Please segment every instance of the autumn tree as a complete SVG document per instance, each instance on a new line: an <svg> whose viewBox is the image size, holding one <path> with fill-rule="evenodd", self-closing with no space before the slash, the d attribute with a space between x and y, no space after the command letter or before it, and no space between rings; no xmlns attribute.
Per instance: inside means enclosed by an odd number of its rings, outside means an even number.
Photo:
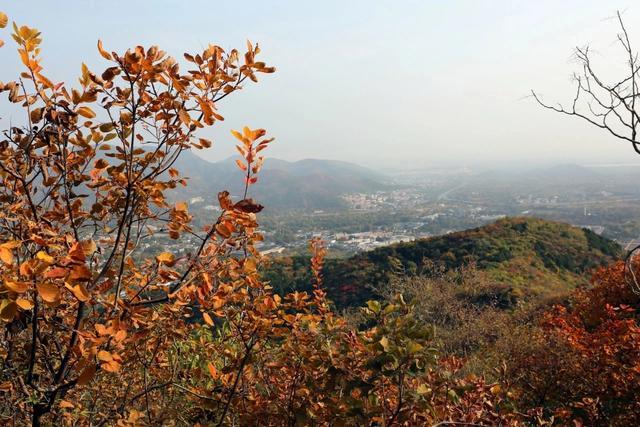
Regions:
<svg viewBox="0 0 640 427"><path fill-rule="evenodd" d="M183 72L178 62L157 47L138 46L123 53L108 52L98 40L98 52L108 64L102 72L94 72L82 63L78 85L70 86L46 76L41 62L40 31L13 23L12 33L24 70L17 80L6 82L0 88L24 113L23 120L3 129L0 145L0 233L1 317L5 324L1 342L3 414L17 420L28 417L38 426L42 416L60 406L75 406L63 399L76 388L89 384L95 376L113 374L127 390L114 412L125 413L128 401L148 398L150 371L166 367L168 350L174 336L184 334L185 317L193 316L193 303L202 309L210 306L209 294L224 287L221 275L241 275L248 284L254 267L248 256L254 252L255 214L262 208L249 199L233 202L226 192L219 196L223 214L203 231L190 228L191 217L185 203L169 204L165 193L187 182L172 166L183 150L209 148L212 142L195 134L223 119L216 107L220 101L239 90L247 79L256 82L257 74L275 71L256 59L260 48L248 42L245 54L213 45L196 54L184 54L189 69ZM141 240L160 230L176 240L186 233L196 235L200 243L189 256L179 257L165 252L147 260L138 256ZM245 130L235 134L245 161L247 187L256 181L262 158L256 154L268 145L264 130ZM5 28L8 17L1 15L0 24Z"/></svg>
<svg viewBox="0 0 640 427"><path fill-rule="evenodd" d="M571 304L559 305L548 311L539 321L539 329L530 329L525 338L521 336L517 342L508 347L501 347L508 358L507 374L517 385L520 403L523 407L534 406L544 408L548 416L553 416L559 423L579 425L634 425L640 417L640 371L640 331L638 312L640 301L628 285L625 275L625 262L619 262L608 267L601 268L593 275L591 287L577 290L573 295Z"/></svg>

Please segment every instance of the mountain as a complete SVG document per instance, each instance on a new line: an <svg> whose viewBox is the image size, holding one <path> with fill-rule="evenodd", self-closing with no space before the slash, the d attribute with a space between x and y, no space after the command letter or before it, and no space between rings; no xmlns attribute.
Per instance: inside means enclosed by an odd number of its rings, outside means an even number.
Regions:
<svg viewBox="0 0 640 427"><path fill-rule="evenodd" d="M257 199L269 209L301 209L306 210L343 208L345 203L340 196L346 193L375 191L391 188L385 182L388 177L370 169L348 162L330 160L308 159L292 162L271 158L267 158L259 175L259 180L251 189L251 196ZM235 195L240 195L243 191L243 173L235 165L235 157L218 162L208 162L187 150L177 161L175 166L181 173L189 178L188 187L180 190L179 196L183 198L199 196L214 198L218 191L228 190Z"/></svg>
<svg viewBox="0 0 640 427"><path fill-rule="evenodd" d="M331 299L340 307L357 306L374 296L371 289L385 284L398 271L410 276L419 274L431 263L441 264L447 269L457 268L469 263L475 263L479 269L486 271L491 279L502 288L504 305L510 305L520 298L551 298L565 295L577 285L587 283L587 271L606 264L621 256L622 250L618 244L588 230L561 223L526 217L515 217L502 219L482 227L435 237L387 246L355 255L347 259L328 259L324 269L325 285ZM308 261L301 256L274 260L265 275L276 289L309 288Z"/></svg>

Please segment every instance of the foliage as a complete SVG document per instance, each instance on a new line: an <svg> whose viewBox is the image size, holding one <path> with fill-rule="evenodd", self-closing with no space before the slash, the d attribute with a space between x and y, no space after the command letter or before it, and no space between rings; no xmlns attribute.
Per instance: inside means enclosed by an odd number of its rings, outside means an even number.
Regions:
<svg viewBox="0 0 640 427"><path fill-rule="evenodd" d="M515 308L508 288L493 281L486 272L471 264L454 270L447 270L440 266L434 265L431 271L420 276L399 277L392 280L382 291L386 299L388 295L401 291L407 300L413 303L415 316L421 323L433 325L437 330L438 346L444 354L465 358L468 367L469 359L480 353L479 357L485 359L497 341L512 328L520 324L526 324L531 316L543 302L524 304L520 304ZM494 365L501 363L499 358Z"/></svg>
<svg viewBox="0 0 640 427"><path fill-rule="evenodd" d="M10 101L25 110L24 125L7 128L0 143L0 196L4 207L0 215L2 298L0 313L6 329L0 345L4 415L20 419L28 416L36 426L44 414L74 410L102 422L120 416L151 388L159 386L151 379L167 370L172 341L185 335L193 311L215 309L247 299L256 278L253 241L257 240L255 214L261 207L248 198L234 203L225 192L219 195L222 215L200 235L201 244L196 253L181 258L166 252L141 260L136 256L140 241L156 230L166 231L174 239L192 231L186 203L168 204L164 191L186 183L172 165L183 150L207 148L212 144L194 133L223 119L215 104L240 89L243 81L274 70L256 59L260 49L249 42L245 54L211 45L198 54L184 54L191 69L182 73L179 64L157 47L131 49L122 54L106 51L99 40L98 52L110 65L99 74L82 65L78 88L52 81L43 74L38 30L13 24L13 35L24 70L17 81L1 84ZM264 131L247 129L235 134L246 164L246 187L253 183L263 159L256 154L269 143ZM89 388L93 380L112 384L104 399L64 403L80 390ZM256 304L261 303L262 291L257 289Z"/></svg>
<svg viewBox="0 0 640 427"><path fill-rule="evenodd" d="M400 295L390 302L371 301L363 311L364 323L357 329L331 311L322 283L325 250L321 242L313 240L308 292L293 292L280 297L260 276L264 261L255 246L262 238L256 217L263 207L247 196L264 162L260 152L270 144L263 129L233 131L241 157L236 164L243 174L243 199L234 202L227 191L217 195L222 214L201 231L193 229L186 202L169 203L164 192L187 182L173 166L183 151L210 147L211 143L195 133L222 120L216 103L240 89L244 81L275 70L256 60L260 48L248 42L245 54L211 45L198 54L184 54L190 69L181 73L179 64L156 47L131 49L122 54L106 51L98 41L98 52L110 65L99 75L82 65L78 88L53 82L43 75L39 31L14 24L12 34L25 69L18 80L0 85L12 103L24 110L24 122L6 129L0 142L0 277L0 316L4 333L0 341L0 415L6 423L41 425L138 425L142 424L275 425L313 424L330 425L419 425L447 421L516 425L528 416L513 412L511 399L500 385L455 374L461 368L460 360L439 358L434 345L433 328L420 322ZM174 239L195 235L201 243L195 252L182 255L166 252L142 255L139 242L161 230ZM2 28L8 19L0 14Z"/></svg>
<svg viewBox="0 0 640 427"><path fill-rule="evenodd" d="M509 376L517 379L521 386L523 404L542 406L560 420L579 422L588 425L633 425L640 416L640 378L638 370L640 363L640 330L636 310L640 308L638 296L632 292L624 273L624 263L620 262L609 267L600 269L593 277L593 287L577 291L570 306L557 306L546 314L537 330L530 330L525 340L502 347L511 361Z"/></svg>
<svg viewBox="0 0 640 427"><path fill-rule="evenodd" d="M489 274L489 278L506 289L505 297L513 302L522 297L532 296L550 298L568 294L577 284L585 283L584 273L620 257L621 249L616 243L595 234L588 230L576 228L560 223L532 218L519 217L502 219L492 224L474 229L441 236L387 246L344 259L328 259L325 271L325 283L330 297L340 307L358 306L368 299L376 296L374 289L382 288L397 275L420 275L429 271L433 263L442 263L448 269L452 270L472 263ZM308 280L307 276L308 264L300 256L276 260L265 273L265 279L278 284L279 290L304 289Z"/></svg>

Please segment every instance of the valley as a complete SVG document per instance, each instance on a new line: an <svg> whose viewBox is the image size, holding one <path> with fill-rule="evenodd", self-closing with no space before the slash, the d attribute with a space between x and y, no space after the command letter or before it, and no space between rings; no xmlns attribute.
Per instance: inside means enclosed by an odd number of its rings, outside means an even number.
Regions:
<svg viewBox="0 0 640 427"><path fill-rule="evenodd" d="M332 257L342 257L396 243L446 234L487 224L504 217L527 216L559 221L585 228L614 240L626 248L640 236L640 192L633 183L640 179L640 167L625 165L591 166L559 165L516 172L462 168L447 170L389 171L382 173L350 163L321 160L305 160L294 163L268 158L264 167L264 175L252 189L249 195L265 206L260 219L265 240L260 246L261 252L274 256L305 254L310 238L319 237L326 242ZM177 166L195 177L189 180L189 186L172 195L177 200L186 200L192 213L204 223L219 212L216 193L229 185L238 198L242 190L232 185L241 181L233 159L212 164L188 152ZM171 242L159 235L149 245L161 244L172 250ZM184 245L172 249L186 251ZM287 176L286 181L278 180L278 176Z"/></svg>

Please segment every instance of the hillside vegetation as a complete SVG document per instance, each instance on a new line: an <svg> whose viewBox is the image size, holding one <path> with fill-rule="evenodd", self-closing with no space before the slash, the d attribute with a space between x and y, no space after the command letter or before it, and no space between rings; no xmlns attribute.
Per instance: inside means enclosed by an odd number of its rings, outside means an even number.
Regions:
<svg viewBox="0 0 640 427"><path fill-rule="evenodd" d="M518 217L502 219L482 227L431 238L396 244L355 255L347 259L328 259L325 268L325 284L331 297L338 307L357 306L376 294L374 290L388 282L391 277L399 275L418 276L434 264L441 264L447 269L453 269L469 264L474 264L487 273L490 279L502 288L497 289L503 304L510 305L519 298L534 296L548 298L565 295L577 285L587 283L587 271L606 264L619 257L622 251L618 244L588 230L561 223L532 218ZM265 276L281 291L296 289L307 289L310 282L308 261L302 257L291 257L274 260Z"/></svg>

